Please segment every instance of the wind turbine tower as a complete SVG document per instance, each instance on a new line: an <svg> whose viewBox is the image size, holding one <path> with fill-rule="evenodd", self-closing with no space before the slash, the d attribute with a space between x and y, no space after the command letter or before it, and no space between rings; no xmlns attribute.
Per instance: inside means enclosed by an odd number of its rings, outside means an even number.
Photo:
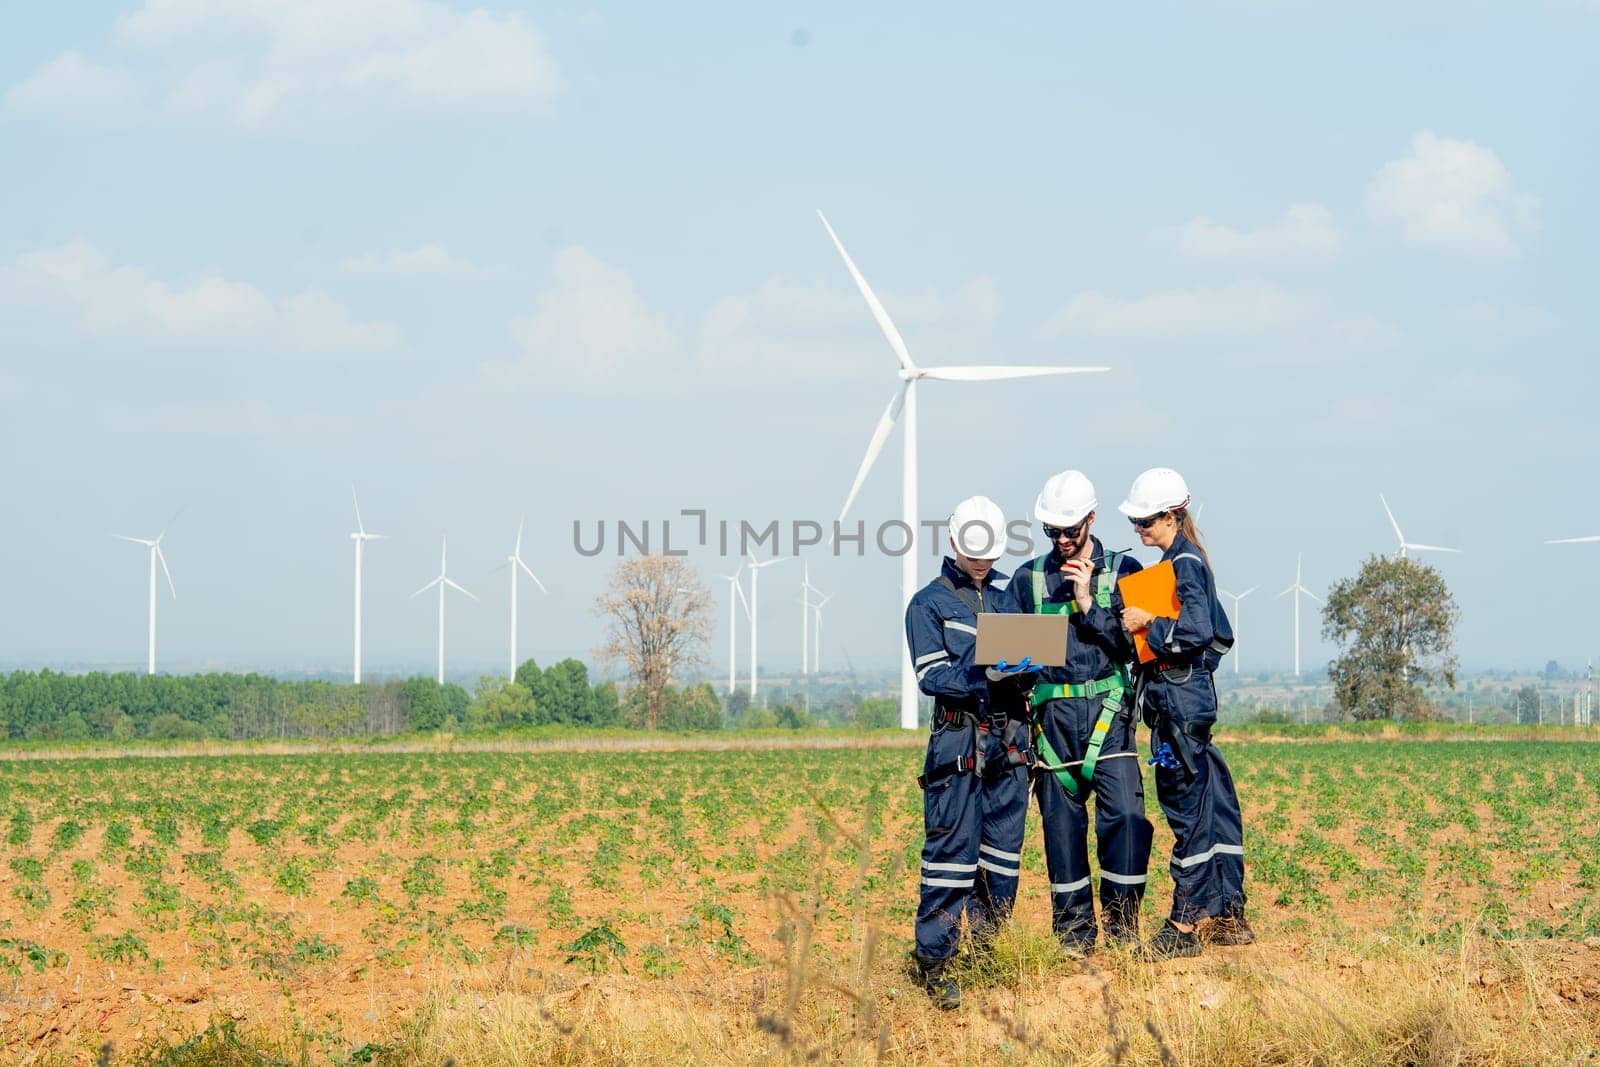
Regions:
<svg viewBox="0 0 1600 1067"><path fill-rule="evenodd" d="M445 593L446 587L452 588L476 601L477 597L448 577L446 572L447 540L442 536L441 543L441 570L438 576L411 595L414 598L433 588L438 587L438 651L436 680L439 685L444 685L445 611Z"/></svg>
<svg viewBox="0 0 1600 1067"><path fill-rule="evenodd" d="M748 619L750 615L750 605L744 594L740 580L743 565L732 574L721 576L730 583L728 633L729 650L728 657L728 680L727 695L731 697L736 688L736 651L737 621L736 608L742 605Z"/></svg>
<svg viewBox="0 0 1600 1067"><path fill-rule="evenodd" d="M784 561L784 556L759 562L752 556L747 559L751 574L751 588L749 598L750 636L750 686L749 691L750 703L754 705L758 690L758 584L760 569Z"/></svg>
<svg viewBox="0 0 1600 1067"><path fill-rule="evenodd" d="M146 546L149 550L148 644L147 657L147 675L155 674L157 602L157 562L165 576L173 599L176 600L176 592L167 562L161 548L161 543L167 530L182 511L181 507L155 539L136 538L123 535L111 535L116 538Z"/></svg>
<svg viewBox="0 0 1600 1067"><path fill-rule="evenodd" d="M1231 599L1234 603L1232 622L1235 640L1231 653L1234 657L1233 664L1233 669L1236 676L1240 673L1240 658L1239 651L1240 637L1242 628L1240 622L1240 602L1260 587L1253 587L1237 595L1219 587L1218 591L1223 595Z"/></svg>
<svg viewBox="0 0 1600 1067"><path fill-rule="evenodd" d="M812 653L813 658L812 667L813 673L820 674L822 638L822 609L833 598L833 594L822 594L820 600L812 606L814 625L814 629Z"/></svg>
<svg viewBox="0 0 1600 1067"><path fill-rule="evenodd" d="M501 566L510 568L510 612L509 659L508 680L514 681L518 664L518 602L519 570L532 579L542 592L548 595L548 590L537 576L521 558L520 551L525 520L525 516L520 520L513 552Z"/></svg>
<svg viewBox="0 0 1600 1067"><path fill-rule="evenodd" d="M916 384L923 379L963 382L992 381L1108 371L1107 367L979 366L922 367L913 362L907 346L886 311L854 263L821 211L818 216L897 360L900 383L875 428L863 460L838 518L841 524L898 419L904 414L902 488L902 519L907 530L907 550L901 557L902 593L893 631L899 633L905 609L918 587L918 540ZM901 727L915 729L918 722L918 687L908 652L901 650Z"/></svg>
<svg viewBox="0 0 1600 1067"><path fill-rule="evenodd" d="M385 539L385 535L365 532L355 488L352 484L352 494L358 529L350 534L355 551L354 588L354 627L353 684L361 684L362 674L362 585L364 550L365 541Z"/></svg>
<svg viewBox="0 0 1600 1067"><path fill-rule="evenodd" d="M1321 599L1304 587L1301 580L1301 555L1297 553L1296 578L1294 584L1278 594L1279 598L1294 593L1293 610L1293 664L1295 677L1299 678L1301 673L1300 666L1300 596L1306 596L1320 603Z"/></svg>

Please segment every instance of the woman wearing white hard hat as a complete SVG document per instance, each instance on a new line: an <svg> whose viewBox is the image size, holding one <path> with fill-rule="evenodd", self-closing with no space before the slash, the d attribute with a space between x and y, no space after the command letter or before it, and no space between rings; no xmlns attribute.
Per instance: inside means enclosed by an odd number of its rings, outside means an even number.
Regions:
<svg viewBox="0 0 1600 1067"><path fill-rule="evenodd" d="M978 614L1019 611L994 563L1005 551L1007 532L1002 510L986 497L972 497L957 505L949 520L951 556L944 559L940 576L913 596L905 616L907 641L920 688L935 701L923 773L925 831L914 952L919 979L940 1008L957 1008L961 990L947 966L958 951L963 926L982 941L1009 917L1016 893L1028 798L1027 689L1037 675L974 664Z"/></svg>
<svg viewBox="0 0 1600 1067"><path fill-rule="evenodd" d="M1143 632L1156 659L1140 666L1137 701L1152 732L1158 801L1176 838L1170 865L1175 896L1168 921L1146 947L1147 956L1159 959L1200 954L1201 945L1196 925L1209 920L1208 941L1225 945L1250 944L1255 938L1244 916L1245 897L1241 813L1230 770L1210 738L1218 711L1212 674L1233 643L1232 628L1217 598L1214 578L1190 510L1191 496L1183 477L1169 468L1155 468L1138 475L1119 510L1131 520L1144 545L1159 548L1174 568L1179 617L1156 616L1137 607L1124 608L1123 622L1129 633Z"/></svg>
<svg viewBox="0 0 1600 1067"><path fill-rule="evenodd" d="M1032 693L1035 721L1035 751L1043 772L1036 781L1051 893L1052 929L1069 955L1084 956L1095 948L1099 931L1087 851L1088 799L1093 793L1101 905L1107 936L1116 943L1137 943L1139 911L1145 888L1153 828L1145 813L1145 796L1138 757L1128 664L1135 656L1132 640L1121 624L1122 602L1116 582L1141 568L1131 554L1109 550L1092 534L1098 504L1093 484L1081 471L1068 470L1051 477L1040 492L1033 511L1053 549L1017 570L1010 587L1024 613L1069 615L1066 664L1043 669Z"/></svg>

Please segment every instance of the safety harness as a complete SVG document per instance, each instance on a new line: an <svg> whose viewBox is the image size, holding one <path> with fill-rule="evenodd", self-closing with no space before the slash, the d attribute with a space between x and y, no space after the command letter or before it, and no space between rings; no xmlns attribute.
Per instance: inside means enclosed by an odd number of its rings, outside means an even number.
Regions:
<svg viewBox="0 0 1600 1067"><path fill-rule="evenodd" d="M987 768L987 744L990 733L996 731L993 724L969 709L936 701L932 722L935 729L971 727L973 731L973 750L971 754L934 766L917 778L919 786L924 790L950 777L968 772L983 778ZM1005 750L1004 769L1030 765L1027 754L1018 743L1018 734L1024 724L1019 720L1008 719L999 731ZM948 576L941 574L935 581L961 600L977 615L984 613L981 592L971 587L958 587Z"/></svg>
<svg viewBox="0 0 1600 1067"><path fill-rule="evenodd" d="M1083 683L1038 683L1033 690L1032 703L1036 709L1051 699L1082 699L1101 698L1100 710L1081 762L1064 762L1053 749L1038 717L1034 720L1034 747L1039 757L1033 766L1053 773L1069 797L1081 799L1089 787L1099 755L1128 685L1126 665L1116 664L1113 675ZM1034 609L1036 614L1073 614L1077 612L1077 601L1047 602L1044 564L1049 556L1036 560L1031 570ZM1112 594L1117 574L1119 554L1106 549L1102 567L1097 576L1094 592L1095 604L1109 610L1112 606Z"/></svg>

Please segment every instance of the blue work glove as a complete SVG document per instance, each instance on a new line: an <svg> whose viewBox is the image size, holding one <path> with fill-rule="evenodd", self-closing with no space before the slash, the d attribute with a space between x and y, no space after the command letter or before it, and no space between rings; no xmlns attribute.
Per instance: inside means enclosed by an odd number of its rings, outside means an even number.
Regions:
<svg viewBox="0 0 1600 1067"><path fill-rule="evenodd" d="M1011 667L1004 658L985 671L986 678L991 682L997 682L1013 678L1017 675L1032 670L1031 657L1026 656L1017 664Z"/></svg>
<svg viewBox="0 0 1600 1067"><path fill-rule="evenodd" d="M1169 770L1180 770L1183 766L1168 743L1163 741L1153 747L1153 757L1146 761L1150 765Z"/></svg>

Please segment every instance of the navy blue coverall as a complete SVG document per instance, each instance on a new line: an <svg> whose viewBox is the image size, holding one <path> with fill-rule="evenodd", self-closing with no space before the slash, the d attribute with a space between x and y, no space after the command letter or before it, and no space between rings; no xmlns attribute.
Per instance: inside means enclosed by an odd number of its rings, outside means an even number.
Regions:
<svg viewBox="0 0 1600 1067"><path fill-rule="evenodd" d="M1192 776L1184 769L1156 768L1157 797L1176 839L1170 866L1175 889L1170 919L1187 924L1206 918L1242 913L1245 902L1241 812L1230 769L1208 736L1217 716L1217 701L1212 674L1233 642L1232 628L1217 598L1212 572L1195 544L1180 533L1162 558L1173 563L1181 612L1177 619L1155 617L1145 635L1158 659L1141 668L1139 701L1145 720L1152 727L1152 743L1185 744L1196 767Z"/></svg>
<svg viewBox="0 0 1600 1067"><path fill-rule="evenodd" d="M957 951L963 918L971 930L988 931L1009 916L1016 895L1028 797L1026 704L1020 680L989 684L983 667L974 664L977 612L1014 613L1019 609L1010 592L995 585L1005 574L992 570L980 587L947 556L941 575L954 586L954 592L937 579L914 595L906 611L907 642L921 691L936 698L924 766L925 841L922 852L919 906L915 926L916 954L927 960L950 959ZM981 775L972 764L979 747L985 756Z"/></svg>
<svg viewBox="0 0 1600 1067"><path fill-rule="evenodd" d="M1118 707L1092 773L1101 904L1112 936L1130 936L1137 931L1137 918L1146 883L1153 828L1145 813L1145 797L1137 747L1131 681L1124 693L1049 698L1036 705L1035 716L1057 757L1072 764L1083 760L1104 699L1117 699ZM1074 799L1054 773L1041 772L1036 783L1050 881L1053 930L1059 935L1092 943L1097 931L1087 851L1087 791ZM1066 687L1109 678L1136 657L1132 640L1121 625L1122 598L1113 585L1110 609L1093 602L1087 614L1070 614L1067 665L1043 669L1040 681ZM1042 569L1046 604L1067 604L1074 600L1074 585L1060 570L1063 558L1055 550L1018 569L1009 587L1024 612L1036 612L1034 571ZM1090 555L1094 568L1090 589L1094 590L1104 574L1105 555L1102 543L1093 537ZM1142 569L1140 563L1129 554L1117 555L1115 580Z"/></svg>

